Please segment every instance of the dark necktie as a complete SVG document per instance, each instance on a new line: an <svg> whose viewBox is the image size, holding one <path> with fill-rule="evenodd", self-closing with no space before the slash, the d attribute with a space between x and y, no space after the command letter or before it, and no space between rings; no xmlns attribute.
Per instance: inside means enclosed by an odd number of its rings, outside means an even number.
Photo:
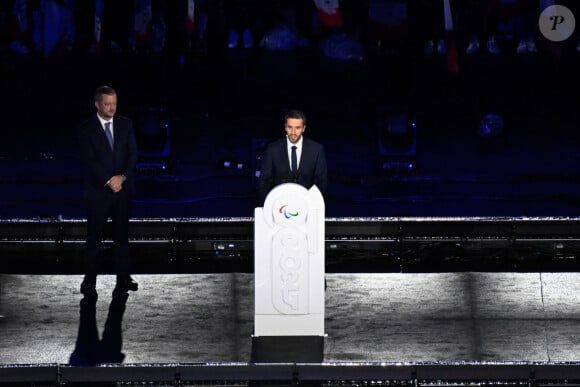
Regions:
<svg viewBox="0 0 580 387"><path fill-rule="evenodd" d="M296 151L297 147L296 146L292 146L291 159L291 168L292 172L296 172L297 170L297 156Z"/></svg>
<svg viewBox="0 0 580 387"><path fill-rule="evenodd" d="M113 137L110 126L111 124L110 122L106 122L105 125L105 130L108 141L110 145L111 149L113 149L113 145L114 143L113 141Z"/></svg>

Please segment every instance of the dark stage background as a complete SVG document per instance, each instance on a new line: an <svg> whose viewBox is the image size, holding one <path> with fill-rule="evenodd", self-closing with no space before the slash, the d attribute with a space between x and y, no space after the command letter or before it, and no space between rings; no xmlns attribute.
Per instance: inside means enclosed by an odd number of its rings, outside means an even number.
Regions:
<svg viewBox="0 0 580 387"><path fill-rule="evenodd" d="M495 57L483 50L472 56L463 55L465 41L461 41L459 75L449 72L445 55L424 56L411 29L409 36L385 41L381 49L364 39L362 60L329 59L316 43L289 51L270 51L260 47L227 49L224 32L211 32L207 51L122 51L100 56L79 49L43 54L19 55L5 47L0 58L0 76L2 80L3 139L0 143L0 218L84 217L81 199L81 167L76 150L75 130L80 121L94 113L93 92L99 84L111 84L119 93L118 113L133 118L140 127L141 165L133 217L218 217L252 216L259 158L265 143L284 135L283 116L290 107L304 110L309 118L306 135L325 144L330 176L326 215L334 217L361 216L579 216L578 111L578 55L567 44L544 48L534 55L516 55L514 37L497 38L503 52ZM496 136L479 133L481 120L489 113L503 118L503 126ZM163 138L165 119L169 124L170 154L158 158ZM407 136L403 140L387 130L387 122L392 119L394 131L403 130ZM416 121L416 136L404 123Z"/></svg>

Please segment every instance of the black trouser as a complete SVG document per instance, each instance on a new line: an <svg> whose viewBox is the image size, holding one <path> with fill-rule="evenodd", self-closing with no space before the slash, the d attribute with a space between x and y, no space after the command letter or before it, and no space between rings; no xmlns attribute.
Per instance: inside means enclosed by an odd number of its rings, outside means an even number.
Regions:
<svg viewBox="0 0 580 387"><path fill-rule="evenodd" d="M112 194L97 200L86 200L87 220L87 234L85 256L85 275L96 276L100 267L99 256L102 241L105 236L108 218L112 219L112 237L114 241L113 250L115 265L115 271L118 276L125 276L129 275L130 262L128 234L130 203L130 199L128 194L123 190L118 193Z"/></svg>

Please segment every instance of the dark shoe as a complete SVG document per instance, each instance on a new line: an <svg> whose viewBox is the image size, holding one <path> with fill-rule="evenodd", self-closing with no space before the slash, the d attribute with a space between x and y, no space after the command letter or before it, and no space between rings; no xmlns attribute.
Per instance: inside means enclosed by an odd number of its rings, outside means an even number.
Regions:
<svg viewBox="0 0 580 387"><path fill-rule="evenodd" d="M89 276L85 276L81 284L80 289L81 294L86 295L92 295L96 294L96 278L94 277Z"/></svg>
<svg viewBox="0 0 580 387"><path fill-rule="evenodd" d="M121 279L117 279L116 289L120 290L131 291L137 291L138 289L138 283L135 281L129 276L125 277L127 278Z"/></svg>

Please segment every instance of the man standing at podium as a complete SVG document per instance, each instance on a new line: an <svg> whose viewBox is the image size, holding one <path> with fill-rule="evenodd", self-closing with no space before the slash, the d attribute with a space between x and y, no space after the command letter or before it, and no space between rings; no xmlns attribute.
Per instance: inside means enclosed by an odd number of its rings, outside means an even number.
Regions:
<svg viewBox="0 0 580 387"><path fill-rule="evenodd" d="M268 145L262 160L258 185L259 205L263 205L265 199L270 190L281 183L294 183L299 184L309 189L315 184L323 195L327 186L327 165L323 146L318 143L303 136L307 122L305 114L298 110L290 110L285 117L285 125L286 137L275 141Z"/></svg>

